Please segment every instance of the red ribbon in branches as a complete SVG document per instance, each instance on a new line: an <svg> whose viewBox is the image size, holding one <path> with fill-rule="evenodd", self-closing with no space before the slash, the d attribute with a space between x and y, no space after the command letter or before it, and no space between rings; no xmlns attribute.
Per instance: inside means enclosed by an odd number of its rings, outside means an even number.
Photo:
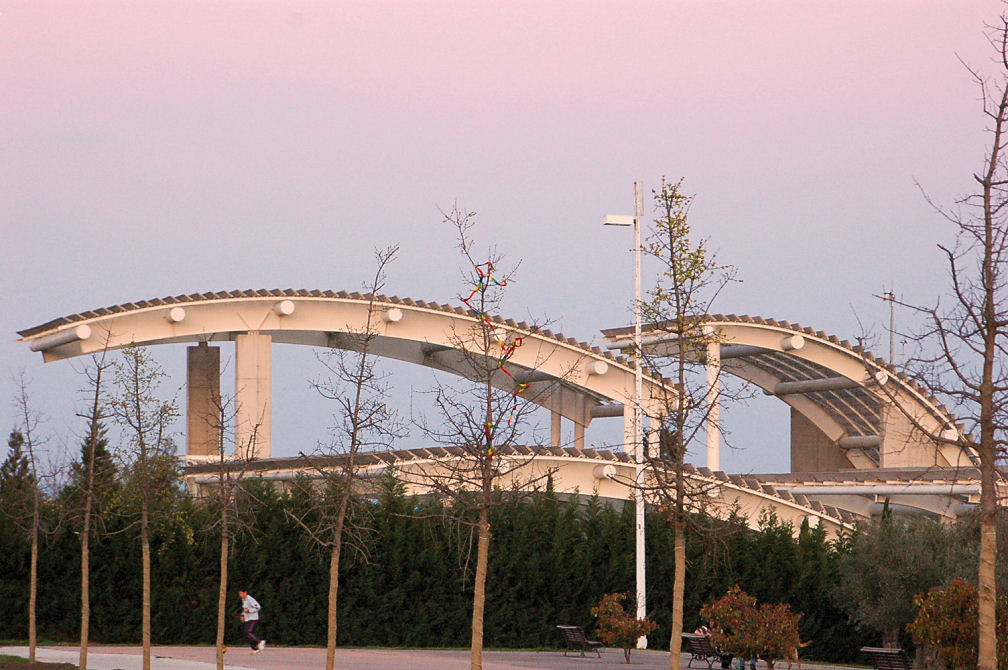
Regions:
<svg viewBox="0 0 1008 670"><path fill-rule="evenodd" d="M493 276L494 264L489 261L482 264L473 266L477 274L472 292L462 300L488 328L500 347L502 352L497 361L498 369L502 371L515 382L516 386L512 394L513 403L508 418L507 425L511 426L517 416L517 396L524 392L528 387L528 383L519 383L504 365L506 361L512 357L516 349L523 343L523 337L516 337L509 343L499 337L493 323L488 314L473 306L470 301L476 294L484 291L491 286L503 287L507 286L507 280L499 281ZM488 446L487 452L488 456L493 456L492 441L493 431L497 425L492 422L487 422L484 426L484 432Z"/></svg>

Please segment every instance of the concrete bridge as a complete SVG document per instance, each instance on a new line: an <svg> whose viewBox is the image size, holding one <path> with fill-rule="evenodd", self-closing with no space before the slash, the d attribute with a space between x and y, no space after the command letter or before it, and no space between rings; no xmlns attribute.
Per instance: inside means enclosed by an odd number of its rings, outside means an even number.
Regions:
<svg viewBox="0 0 1008 670"><path fill-rule="evenodd" d="M720 383L722 371L749 381L791 406L790 447L793 476L772 486L759 475L732 477L718 471L720 439L717 411L708 429L707 468L691 468L690 478L711 490L723 508L736 504L755 519L761 509L774 509L780 517L794 521L807 518L838 532L859 516L870 515L880 501L896 495L905 507L953 518L976 497L969 481L945 488L924 477L905 478L909 468L927 474L973 465L971 452L930 441L914 424L959 435L954 417L934 399L881 360L821 332L781 322L742 316L711 316L704 323L717 336L705 352L711 385ZM287 289L220 292L139 301L68 315L19 332L21 340L49 362L132 345L187 344L187 461L189 480L197 487L205 473L203 464L217 453L218 434L212 428L220 386L220 342L233 343L235 360L235 443L242 444L254 434L260 475L283 480L301 466L293 459L271 458L271 348L274 343L353 349L359 335L372 323L371 353L467 377L472 375L473 356L485 355L458 335L478 327L480 319L472 310L403 298L328 291ZM633 446L634 369L626 359L613 354L630 348L629 329L605 330L605 350L522 322L491 317L497 341L522 341L492 383L511 393L519 383L528 387L523 396L550 411L551 444L526 447L504 456L527 459L537 467L557 468L557 489L626 500L633 460L627 453L586 449L585 432L595 419L623 418L625 446ZM431 467L453 455L437 448L371 454L373 469ZM659 417L667 386L645 375L641 409L646 417ZM678 343L656 323L645 332L643 343L648 352L677 355ZM563 421L574 423L574 447L560 448ZM911 412L894 410L894 399Z"/></svg>
<svg viewBox="0 0 1008 670"><path fill-rule="evenodd" d="M518 481L528 481L537 476L552 473L555 491L564 496L576 495L583 499L594 495L621 504L632 497L631 484L636 476L633 455L625 451L534 446L499 447L496 451L503 462L501 469L506 470ZM686 464L687 487L708 492L705 511L724 518L733 513L742 514L754 528L762 512L773 511L782 521L791 522L795 530L806 520L813 527L822 527L833 535L853 526L856 515L831 505L825 505L805 495L767 487L755 476L731 476ZM406 485L407 494L427 494L431 489L423 483L444 473L442 465L457 456L457 448L434 447L430 448L373 452L359 456L356 463L364 481L392 469ZM257 460L245 471L245 476L260 477L284 487L289 486L297 476L316 476L320 470L339 468L344 458L327 456ZM219 465L204 463L187 467L187 480L193 491L214 486L220 475Z"/></svg>

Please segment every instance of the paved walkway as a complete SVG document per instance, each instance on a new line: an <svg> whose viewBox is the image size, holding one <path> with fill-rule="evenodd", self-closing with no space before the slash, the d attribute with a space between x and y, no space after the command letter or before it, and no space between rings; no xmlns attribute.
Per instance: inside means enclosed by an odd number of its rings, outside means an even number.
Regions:
<svg viewBox="0 0 1008 670"><path fill-rule="evenodd" d="M483 666L486 670L613 670L630 667L639 670L667 670L669 666L669 652L650 650L633 650L630 665L625 664L622 649L602 649L600 658L593 655L565 655L558 651L484 651ZM344 649L337 649L336 668L343 670L467 670L470 666L469 650ZM234 670L318 670L325 666L325 650L317 648L287 647L270 647L255 655L246 647L231 647L225 658L227 669ZM152 648L152 670L212 670L216 668L214 647L157 646ZM142 651L139 647L123 646L91 646L88 655L88 670L141 670ZM76 663L79 659L79 648L70 646L38 647L36 656L38 661ZM0 655L28 656L27 647L0 647ZM810 670L835 670L834 666L802 664ZM680 668L686 668L689 655L685 653L681 660ZM764 664L760 663L759 670L765 670Z"/></svg>
<svg viewBox="0 0 1008 670"><path fill-rule="evenodd" d="M566 656L560 651L484 651L483 666L486 670L525 670L534 668L548 670L604 670L629 667L641 670L667 670L669 663L668 653L651 650L636 650L632 653L630 666L625 665L622 650L603 648L600 659L593 654L583 658L575 654ZM469 650L341 649L337 651L336 668L350 670L468 670L470 666ZM325 650L316 648L269 647L259 654L254 654L246 647L231 647L225 657L226 667L232 670L317 670L325 667ZM175 647L158 646L152 648L152 670L212 670L216 668L214 647ZM91 646L88 653L88 670L141 670L141 651L139 647L124 647ZM79 659L78 647L56 647L38 647L36 657L40 661L65 662L76 664ZM0 654L27 657L27 647L0 647Z"/></svg>

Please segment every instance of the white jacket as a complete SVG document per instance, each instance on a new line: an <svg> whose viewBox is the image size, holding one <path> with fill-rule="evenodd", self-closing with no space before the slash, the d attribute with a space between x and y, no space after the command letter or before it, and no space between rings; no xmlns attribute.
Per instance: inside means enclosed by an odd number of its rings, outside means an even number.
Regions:
<svg viewBox="0 0 1008 670"><path fill-rule="evenodd" d="M243 616L243 621L259 620L260 605L252 596L247 594L242 600Z"/></svg>

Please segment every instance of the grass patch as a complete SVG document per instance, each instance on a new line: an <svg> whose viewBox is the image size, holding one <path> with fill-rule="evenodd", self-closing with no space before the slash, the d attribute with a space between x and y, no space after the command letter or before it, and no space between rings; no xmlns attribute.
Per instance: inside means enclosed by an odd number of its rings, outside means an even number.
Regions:
<svg viewBox="0 0 1008 670"><path fill-rule="evenodd" d="M35 662L31 663L25 658L7 655L0 655L0 670L77 670L77 666L70 663Z"/></svg>

